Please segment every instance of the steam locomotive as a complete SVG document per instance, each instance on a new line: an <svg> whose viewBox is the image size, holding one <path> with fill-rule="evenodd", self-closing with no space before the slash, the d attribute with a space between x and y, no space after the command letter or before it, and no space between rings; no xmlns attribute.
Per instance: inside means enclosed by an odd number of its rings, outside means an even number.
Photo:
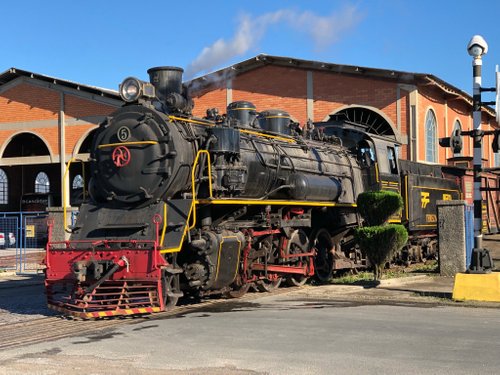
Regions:
<svg viewBox="0 0 500 375"><path fill-rule="evenodd" d="M182 83L182 68L159 67L148 70L151 82L144 82L132 77L125 79L120 86L120 94L126 104L111 115L99 126L91 148L91 178L89 182L89 200L81 206L76 224L72 227L70 240L61 242L48 241L46 261L46 288L49 307L64 313L87 318L155 312L171 308L183 294L201 297L215 293L238 298L252 287L262 291L272 291L284 281L291 285L301 285L314 275L322 282L330 278L334 270L367 266L365 259L353 242L351 231L362 223L356 207L356 197L365 190L390 189L400 191L406 199L405 210L392 221L406 222L415 234L406 254L420 257L429 244L435 225L435 200L440 199L458 199L461 194L455 180L442 178L442 172L430 166L423 177L418 164L397 160L398 143L393 139L368 133L364 127L347 121L308 124L302 128L293 123L286 111L272 110L258 113L252 103L244 101L231 103L222 117L213 109L207 111L207 118L194 118L191 114L193 105Z"/></svg>

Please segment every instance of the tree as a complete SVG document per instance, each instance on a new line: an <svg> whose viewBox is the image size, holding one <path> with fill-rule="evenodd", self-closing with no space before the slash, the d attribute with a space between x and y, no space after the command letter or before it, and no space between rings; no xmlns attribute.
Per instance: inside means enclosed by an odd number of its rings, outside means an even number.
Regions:
<svg viewBox="0 0 500 375"><path fill-rule="evenodd" d="M408 239L408 234L406 228L402 225L386 223L390 217L399 211L403 205L403 199L399 194L387 191L378 191L374 192L366 192L359 195L357 201L358 210L368 226L358 228L355 233L355 238L360 248L366 255L368 259L374 268L374 278L376 281L380 280L383 267L390 258L405 245Z"/></svg>

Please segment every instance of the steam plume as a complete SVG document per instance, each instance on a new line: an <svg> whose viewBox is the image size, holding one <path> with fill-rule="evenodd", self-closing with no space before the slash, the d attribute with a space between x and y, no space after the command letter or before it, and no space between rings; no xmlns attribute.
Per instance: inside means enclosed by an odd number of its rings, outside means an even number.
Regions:
<svg viewBox="0 0 500 375"><path fill-rule="evenodd" d="M244 54L251 49L257 47L258 43L265 35L269 26L282 22L299 31L311 37L314 47L318 50L326 48L339 40L343 33L353 28L360 22L361 18L355 7L351 6L326 16L318 15L310 11L300 12L289 9L278 10L255 17L244 13L241 17L236 32L230 40L219 39L211 45L204 48L191 64L187 67L185 75L186 79L191 79L197 74L210 71L214 68L233 58Z"/></svg>

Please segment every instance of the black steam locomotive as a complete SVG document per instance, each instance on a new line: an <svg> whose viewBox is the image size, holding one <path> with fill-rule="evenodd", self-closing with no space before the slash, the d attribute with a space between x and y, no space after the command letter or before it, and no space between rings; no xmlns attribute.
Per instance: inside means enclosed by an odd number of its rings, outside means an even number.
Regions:
<svg viewBox="0 0 500 375"><path fill-rule="evenodd" d="M130 77L120 85L120 95L126 103L101 124L94 139L91 152L90 200L82 206L69 241L49 243L47 250L46 286L49 306L66 313L86 317L156 312L174 305L182 294L205 296L215 293L237 298L252 287L266 292L277 288L283 280L292 285L301 285L314 274L321 281L327 280L335 269L365 267L367 262L352 241L352 229L361 224L356 208L356 198L363 190L392 189L402 192L407 203L402 214L392 220L407 222L414 231L428 234L416 236L408 248L418 256L429 243L435 224L435 199L458 199L459 191L455 181L442 179L437 170L425 177L419 176L418 165L399 162L396 150L398 145L394 140L367 133L365 127L344 121L296 126L285 111L269 110L259 114L250 102L239 101L228 105L226 116L219 116L216 110L208 110L206 119L191 117L192 103L182 85L182 69L170 67L149 69L150 84Z"/></svg>

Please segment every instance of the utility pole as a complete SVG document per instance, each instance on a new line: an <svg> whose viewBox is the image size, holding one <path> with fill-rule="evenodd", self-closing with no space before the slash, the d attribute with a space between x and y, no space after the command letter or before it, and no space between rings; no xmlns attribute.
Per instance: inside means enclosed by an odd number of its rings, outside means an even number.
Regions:
<svg viewBox="0 0 500 375"><path fill-rule="evenodd" d="M488 250L483 248L482 239L482 202L481 183L482 161L482 140L484 133L481 128L481 109L482 103L481 99L482 71L482 56L488 52L488 46L484 38L479 35L474 35L467 46L468 53L473 57L472 65L473 69L473 130L472 134L473 140L473 167L474 189L474 247L472 253L471 264L469 270L470 273L487 273L491 272L492 266L492 262L490 254Z"/></svg>

